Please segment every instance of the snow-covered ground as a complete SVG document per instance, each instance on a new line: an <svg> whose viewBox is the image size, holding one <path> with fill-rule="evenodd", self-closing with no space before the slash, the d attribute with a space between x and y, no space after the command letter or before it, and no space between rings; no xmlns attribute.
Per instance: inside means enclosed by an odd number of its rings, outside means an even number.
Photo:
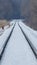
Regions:
<svg viewBox="0 0 37 65"><path fill-rule="evenodd" d="M0 65L37 65L37 61L29 45L28 44L28 43L22 33L18 25L18 22L16 22L16 25L13 32L11 37L9 41L5 50L4 54L0 63ZM28 31L25 32L30 33ZM21 25L20 21L19 24ZM23 25L22 26L24 29Z"/></svg>
<svg viewBox="0 0 37 65"><path fill-rule="evenodd" d="M0 30L0 37L3 33L4 31L1 27Z"/></svg>
<svg viewBox="0 0 37 65"><path fill-rule="evenodd" d="M14 23L10 28L6 29L5 30L2 36L0 36L0 54L1 54L4 44L10 33L14 25Z"/></svg>
<svg viewBox="0 0 37 65"><path fill-rule="evenodd" d="M9 25L7 25L3 28L5 29L0 28L0 37L4 32L5 30L9 28ZM14 20L10 22L10 26L14 24L15 22L15 20Z"/></svg>

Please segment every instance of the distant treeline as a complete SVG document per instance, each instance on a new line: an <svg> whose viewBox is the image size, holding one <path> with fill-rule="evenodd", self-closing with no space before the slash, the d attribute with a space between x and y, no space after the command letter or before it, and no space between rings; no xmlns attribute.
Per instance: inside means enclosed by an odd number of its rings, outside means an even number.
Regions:
<svg viewBox="0 0 37 65"><path fill-rule="evenodd" d="M27 7L28 5L27 5L28 0L0 0L0 19L7 19L8 21L9 19L17 19L17 18L19 19L19 18L26 18L27 15L26 14L27 14L25 8L27 9ZM24 16L24 11L25 11L25 13L26 13ZM25 5L23 6L23 4ZM22 7L24 7L22 8ZM26 6L26 7L25 6ZM23 8L24 8L24 9ZM23 9L23 10L22 10ZM26 15L26 16L25 16Z"/></svg>

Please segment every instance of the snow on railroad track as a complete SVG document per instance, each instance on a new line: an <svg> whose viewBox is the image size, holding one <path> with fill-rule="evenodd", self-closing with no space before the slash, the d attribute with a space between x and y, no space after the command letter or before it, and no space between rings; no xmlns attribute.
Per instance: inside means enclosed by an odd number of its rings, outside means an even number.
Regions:
<svg viewBox="0 0 37 65"><path fill-rule="evenodd" d="M11 37L5 50L5 54L4 52L1 62L1 65L37 65L37 61L29 45L28 44L28 43L22 33L18 25L18 22L16 22L16 25L14 29L13 33Z"/></svg>
<svg viewBox="0 0 37 65"><path fill-rule="evenodd" d="M31 47L37 59L37 37L35 35L32 35L33 32L32 32L32 30L29 29L25 24L22 23L22 22L19 23L20 26L21 26L21 28L23 31L26 37L27 41L28 41L31 48ZM32 32L32 33L31 33Z"/></svg>

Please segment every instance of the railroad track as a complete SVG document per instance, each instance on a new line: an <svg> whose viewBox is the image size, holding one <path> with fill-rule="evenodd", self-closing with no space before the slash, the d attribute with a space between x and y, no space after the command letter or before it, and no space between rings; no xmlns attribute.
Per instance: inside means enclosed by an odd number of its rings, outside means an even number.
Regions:
<svg viewBox="0 0 37 65"><path fill-rule="evenodd" d="M11 36L15 27L15 23L16 24L15 22L14 26L13 26L11 31L9 35L4 44L2 51L0 55L0 62L1 60L3 55L6 47Z"/></svg>
<svg viewBox="0 0 37 65"><path fill-rule="evenodd" d="M10 33L10 35L8 36L7 40L5 41L4 46L1 55L0 55L0 60L1 62L0 63L1 65L4 65L4 64L6 65L9 64L12 65L13 64L14 65L15 62L15 65L17 64L18 65L18 62L19 62L19 65L21 65L22 64L23 65L22 63L24 63L24 65L26 64L27 65L28 62L28 65L32 65L33 64L33 65L37 65L37 54L35 50L37 49L34 47L33 43L30 40L27 35L25 34L25 32L22 27L18 22L16 22L16 27L15 24L14 25ZM14 33L12 34L12 32ZM9 44L7 45L7 44ZM5 62L5 61L7 61ZM11 64L11 63L13 63ZM34 55L35 55L35 56ZM9 62L8 62L9 61Z"/></svg>
<svg viewBox="0 0 37 65"><path fill-rule="evenodd" d="M18 25L20 28L24 36L28 43L34 54L37 60L37 51L33 44L27 36L23 30L19 23L18 24Z"/></svg>

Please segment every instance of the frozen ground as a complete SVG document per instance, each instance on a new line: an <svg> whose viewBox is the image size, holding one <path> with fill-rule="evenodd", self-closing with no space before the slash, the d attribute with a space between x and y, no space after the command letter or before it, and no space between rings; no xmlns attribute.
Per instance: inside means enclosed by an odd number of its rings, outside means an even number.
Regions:
<svg viewBox="0 0 37 65"><path fill-rule="evenodd" d="M18 25L18 23L16 20L16 25L13 32L11 37L8 43L4 53L2 59L0 63L0 65L37 65L37 60L34 55L29 45L28 44L28 43L22 33ZM32 35L33 34L28 31L31 31L27 29L25 25L24 27L24 24L21 22L19 22L19 23L22 27L24 31L25 33L26 31L27 36L29 34L30 40L32 36L32 38L36 37L34 38L37 38L37 37L33 36L35 35ZM37 43L36 43L32 40L34 43L34 44L36 47L37 48L36 44L37 46ZM7 29L7 31L8 31L8 30ZM8 33L7 32L7 34L8 34ZM5 37L6 37L6 36L5 35ZM37 39L34 39L35 40ZM0 42L1 42L1 41L0 40ZM30 35L31 34L31 36ZM37 42L37 41L36 41L36 42Z"/></svg>

